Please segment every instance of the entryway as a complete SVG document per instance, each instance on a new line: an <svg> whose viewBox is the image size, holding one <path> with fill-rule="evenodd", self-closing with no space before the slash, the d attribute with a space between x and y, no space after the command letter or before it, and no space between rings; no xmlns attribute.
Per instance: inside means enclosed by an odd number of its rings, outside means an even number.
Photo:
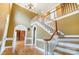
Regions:
<svg viewBox="0 0 79 59"><path fill-rule="evenodd" d="M25 33L25 31L21 30L16 30L17 36L17 41L24 41Z"/></svg>
<svg viewBox="0 0 79 59"><path fill-rule="evenodd" d="M26 40L27 42L27 28L26 27L22 25L17 25L19 26L15 27L14 31L14 35L13 46L13 53L17 55L41 55L44 54L33 46L28 46L27 48L26 44L27 46ZM35 37L33 38L35 39ZM35 41L36 40L34 40L34 41ZM34 43L34 42L33 41L33 43Z"/></svg>

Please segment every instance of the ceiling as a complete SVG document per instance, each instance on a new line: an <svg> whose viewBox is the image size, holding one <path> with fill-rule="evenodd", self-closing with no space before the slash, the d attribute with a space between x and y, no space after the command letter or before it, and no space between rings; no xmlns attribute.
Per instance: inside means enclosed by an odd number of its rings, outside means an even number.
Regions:
<svg viewBox="0 0 79 59"><path fill-rule="evenodd" d="M44 12L50 9L55 7L57 4L55 3L39 3L35 6L37 7L35 8L37 12Z"/></svg>
<svg viewBox="0 0 79 59"><path fill-rule="evenodd" d="M52 9L59 3L32 3L34 6L33 10L38 13L43 12L45 12L50 9ZM18 4L24 7L26 7L24 6L29 4L30 3L20 3Z"/></svg>

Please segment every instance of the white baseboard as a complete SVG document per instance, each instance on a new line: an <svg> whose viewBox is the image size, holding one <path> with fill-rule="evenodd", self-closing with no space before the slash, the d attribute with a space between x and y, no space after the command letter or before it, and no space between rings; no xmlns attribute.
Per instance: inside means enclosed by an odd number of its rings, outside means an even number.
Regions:
<svg viewBox="0 0 79 59"><path fill-rule="evenodd" d="M45 53L45 50L40 48L36 46L34 47L39 50L44 53Z"/></svg>
<svg viewBox="0 0 79 59"><path fill-rule="evenodd" d="M0 41L0 46L2 42L3 41Z"/></svg>
<svg viewBox="0 0 79 59"><path fill-rule="evenodd" d="M44 53L45 56L45 50L40 48L36 46L34 47L39 50L43 53ZM48 55L51 55L50 51L49 53L48 51Z"/></svg>
<svg viewBox="0 0 79 59"><path fill-rule="evenodd" d="M6 38L6 40L13 40L13 38Z"/></svg>
<svg viewBox="0 0 79 59"><path fill-rule="evenodd" d="M64 35L64 37L79 37L79 35Z"/></svg>
<svg viewBox="0 0 79 59"><path fill-rule="evenodd" d="M4 53L5 48L4 47L2 51L0 51L0 55L2 55L3 51Z"/></svg>
<svg viewBox="0 0 79 59"><path fill-rule="evenodd" d="M12 46L7 46L4 48L12 48Z"/></svg>

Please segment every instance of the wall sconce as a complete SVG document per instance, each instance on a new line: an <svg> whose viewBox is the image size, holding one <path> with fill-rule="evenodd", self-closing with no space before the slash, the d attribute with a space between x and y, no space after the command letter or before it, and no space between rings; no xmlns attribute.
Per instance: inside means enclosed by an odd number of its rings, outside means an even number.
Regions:
<svg viewBox="0 0 79 59"><path fill-rule="evenodd" d="M28 31L32 29L28 28L27 28Z"/></svg>

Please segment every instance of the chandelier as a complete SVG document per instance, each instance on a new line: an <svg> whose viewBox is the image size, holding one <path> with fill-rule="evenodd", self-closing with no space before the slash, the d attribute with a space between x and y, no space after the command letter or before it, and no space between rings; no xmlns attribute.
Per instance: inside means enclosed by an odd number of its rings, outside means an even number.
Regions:
<svg viewBox="0 0 79 59"><path fill-rule="evenodd" d="M29 9L34 9L36 7L36 3L27 3L26 5L25 3L25 7Z"/></svg>

